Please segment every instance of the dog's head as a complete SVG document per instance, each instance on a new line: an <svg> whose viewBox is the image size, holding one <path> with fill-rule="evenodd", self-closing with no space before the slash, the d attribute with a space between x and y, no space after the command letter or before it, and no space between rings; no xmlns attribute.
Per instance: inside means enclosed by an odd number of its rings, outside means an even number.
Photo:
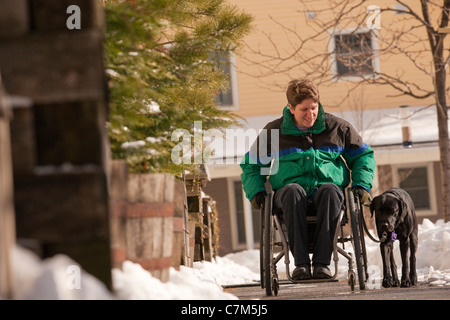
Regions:
<svg viewBox="0 0 450 320"><path fill-rule="evenodd" d="M392 232L394 229L398 218L401 213L401 209L399 204L399 200L389 195L384 194L374 197L370 205L371 216L375 213L376 223L378 232L385 232L383 231Z"/></svg>
<svg viewBox="0 0 450 320"><path fill-rule="evenodd" d="M386 192L374 198L373 199L370 205L371 217L375 213L377 227L378 233L387 232L393 232L395 228L403 219L409 209L407 202L398 195L397 193Z"/></svg>

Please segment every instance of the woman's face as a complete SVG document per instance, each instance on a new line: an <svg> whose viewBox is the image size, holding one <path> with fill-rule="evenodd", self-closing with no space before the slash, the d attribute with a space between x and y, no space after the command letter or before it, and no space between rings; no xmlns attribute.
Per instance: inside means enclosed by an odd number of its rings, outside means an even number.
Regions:
<svg viewBox="0 0 450 320"><path fill-rule="evenodd" d="M293 107L290 103L289 108L292 115L293 113L295 124L299 127L304 127L309 128L313 126L317 118L319 104L312 99L310 98L304 100L299 104Z"/></svg>

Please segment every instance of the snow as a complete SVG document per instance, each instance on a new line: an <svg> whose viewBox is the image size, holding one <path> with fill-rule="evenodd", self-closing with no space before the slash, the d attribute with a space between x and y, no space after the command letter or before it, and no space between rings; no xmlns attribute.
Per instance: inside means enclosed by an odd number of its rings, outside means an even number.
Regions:
<svg viewBox="0 0 450 320"><path fill-rule="evenodd" d="M213 281L203 276L198 269L181 266L179 272L172 268L170 270L170 282L164 283L151 276L149 272L145 270L138 264L126 260L123 265L123 270L113 269L113 277L115 292L118 299L131 300L157 299L168 300L220 300L237 299L232 295L224 292L222 288Z"/></svg>
<svg viewBox="0 0 450 320"><path fill-rule="evenodd" d="M61 254L42 260L28 250L18 246L13 251L12 259L15 285L15 299L26 300L42 300L46 299L57 300L157 300L236 300L237 297L224 291L223 286L243 284L254 284L259 281L259 250L247 250L217 258L212 262L195 262L193 268L181 266L178 270L170 268L170 281L163 283L146 271L138 264L128 261L123 262L122 270L112 269L114 295L97 279L80 268L75 261ZM439 219L435 224L426 218L419 227L419 245L416 257L419 283L434 286L450 286L450 222L445 223ZM378 244L366 238L366 246L369 264L369 274L374 283L380 283L382 267ZM347 260L340 255L338 278L346 278L348 269ZM396 260L399 274L401 273L401 262L397 241L395 245ZM278 273L284 272L285 268L283 258L278 264ZM345 251L352 251L348 244ZM377 290L380 286L371 286ZM292 271L294 266L290 266Z"/></svg>

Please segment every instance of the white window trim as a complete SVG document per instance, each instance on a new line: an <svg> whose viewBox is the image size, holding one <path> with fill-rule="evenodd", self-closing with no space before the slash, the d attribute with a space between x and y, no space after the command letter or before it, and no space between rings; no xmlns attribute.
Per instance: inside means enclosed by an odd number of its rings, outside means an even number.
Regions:
<svg viewBox="0 0 450 320"><path fill-rule="evenodd" d="M239 110L239 104L238 83L238 79L236 67L236 57L235 53L231 52L229 52L230 64L230 75L231 81L230 85L232 100L232 104L230 105L225 105L219 106L220 109L227 110Z"/></svg>
<svg viewBox="0 0 450 320"><path fill-rule="evenodd" d="M246 244L239 244L238 239L238 231L236 211L236 202L234 190L234 181L240 181L240 177L227 177L227 184L229 199L229 203L230 223L231 227L232 247L233 250L239 250L254 249L255 246L253 238L252 208L249 200L245 196L244 190L242 190L244 213L245 234Z"/></svg>
<svg viewBox="0 0 450 320"><path fill-rule="evenodd" d="M330 54L331 76L333 82L348 81L358 81L364 79L375 79L379 78L380 68L379 46L378 37L377 38L378 32L376 29L370 30L367 28L351 28L335 29L333 28L328 30L329 37L329 41L328 48ZM337 70L337 61L335 52L336 44L334 38L335 35L343 34L358 33L366 33L368 32L371 31L371 43L373 55L373 73L363 76L356 76L352 75L348 76L340 76Z"/></svg>
<svg viewBox="0 0 450 320"><path fill-rule="evenodd" d="M416 216L433 216L438 214L437 209L436 187L434 175L434 163L433 162L429 163L417 163L399 164L391 165L392 171L393 182L394 186L399 187L400 183L399 178L397 173L399 169L407 168L426 167L427 169L427 176L429 189L430 209L426 210L422 210L416 209Z"/></svg>

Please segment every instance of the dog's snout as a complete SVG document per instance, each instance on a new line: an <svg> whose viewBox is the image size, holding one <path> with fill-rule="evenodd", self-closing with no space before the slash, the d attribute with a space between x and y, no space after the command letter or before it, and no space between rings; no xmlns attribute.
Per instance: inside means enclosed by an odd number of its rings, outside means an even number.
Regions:
<svg viewBox="0 0 450 320"><path fill-rule="evenodd" d="M380 223L380 228L381 226L382 231L389 231L389 232L393 231L393 229L389 222L388 221L384 221Z"/></svg>

